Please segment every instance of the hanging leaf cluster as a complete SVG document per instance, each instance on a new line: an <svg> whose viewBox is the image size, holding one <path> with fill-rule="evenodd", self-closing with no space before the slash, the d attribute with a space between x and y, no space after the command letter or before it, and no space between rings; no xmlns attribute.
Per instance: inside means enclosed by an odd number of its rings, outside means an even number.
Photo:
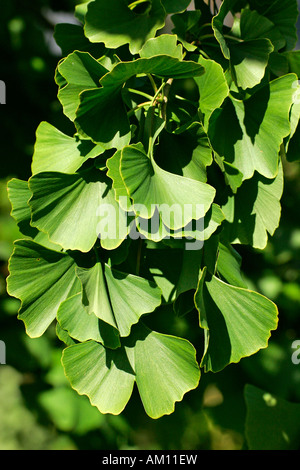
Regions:
<svg viewBox="0 0 300 470"><path fill-rule="evenodd" d="M63 112L74 128L70 136L45 121L37 127L30 181L12 179L7 186L13 213L24 238L17 240L9 264L8 293L22 301L19 315L30 337L39 337L55 323L58 338L65 344L61 362L73 389L83 394L103 413L121 414L131 396L135 383L146 412L153 419L172 412L176 403L199 384L201 372L217 372L267 346L272 331L277 328L278 314L276 306L261 294L249 290L242 273L239 244L262 250L279 225L283 187L283 159L298 160L300 56L295 52L297 0L224 0L219 9L210 7L202 0L195 0L195 10L188 10L190 0L94 0L75 7L78 24L58 24L54 36L63 53L54 75ZM172 31L164 30L167 18L171 18Z"/></svg>

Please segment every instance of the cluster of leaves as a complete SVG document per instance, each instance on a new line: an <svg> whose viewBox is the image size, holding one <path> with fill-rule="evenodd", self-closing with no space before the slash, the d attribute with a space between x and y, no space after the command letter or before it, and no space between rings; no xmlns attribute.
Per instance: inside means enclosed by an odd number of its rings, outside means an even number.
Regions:
<svg viewBox="0 0 300 470"><path fill-rule="evenodd" d="M247 288L241 270L241 258L233 245L243 244L262 249L279 224L283 183L282 156L297 160L298 123L299 119L298 53L292 51L296 41L297 3L293 1L224 0L219 10L212 12L204 0L195 0L195 11L187 11L190 0L117 0L110 2L95 0L76 7L76 16L82 25L58 24L55 37L65 56L59 63L55 75L59 99L64 113L74 125L74 135L66 135L45 121L37 129L30 181L14 179L7 184L13 213L24 239L16 241L9 265L8 293L23 302L18 317L24 321L29 337L41 337L55 319L57 336L67 345L62 360L66 375L76 392L86 395L102 413L120 414L129 400L135 383L147 414L154 419L173 412L176 401L182 400L184 394L198 386L201 370L217 372L266 347L272 331L277 328L278 314L276 306L264 296ZM106 237L106 227L98 221L107 206L119 215L114 236ZM193 324L196 316L198 325L181 337L175 335L178 317ZM174 27L171 34L160 33L170 13ZM202 250L187 250L188 243L205 243ZM229 14L234 15L231 28L225 24ZM166 217L165 207L172 208L172 217Z"/></svg>

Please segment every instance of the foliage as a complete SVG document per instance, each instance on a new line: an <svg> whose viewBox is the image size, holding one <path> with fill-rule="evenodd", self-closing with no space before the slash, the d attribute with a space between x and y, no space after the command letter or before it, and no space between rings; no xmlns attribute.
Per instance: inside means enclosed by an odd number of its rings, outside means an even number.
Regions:
<svg viewBox="0 0 300 470"><path fill-rule="evenodd" d="M186 11L187 1L120 2L117 25L114 20L115 5L97 0L75 11L83 25L56 28L56 40L68 54L59 63L55 75L59 100L65 114L74 124L73 136L69 136L44 121L37 130L31 176L28 182L13 178L8 185L13 214L24 237L16 242L9 266L8 293L22 301L19 314L30 337L39 337L57 320L57 336L67 344L62 359L66 374L78 394L85 394L102 413L118 414L126 407L135 383L147 414L154 419L173 412L175 402L182 400L184 394L198 386L201 370L218 372L267 346L271 333L277 326L277 308L271 300L249 288L241 273L241 259L234 245L240 244L263 250L279 224L283 179L282 159L297 159L293 142L298 138L297 75L297 54L290 51L295 43L296 3L286 10L287 19L274 8L267 9L255 2L224 1L215 17L203 1L196 2L196 12ZM118 237L105 238L105 226L99 222L101 210L109 206L120 213ZM173 14L174 34L155 34L164 24L167 12ZM178 319L189 325L198 322L197 328L188 328L183 336L178 336ZM229 11L238 13L231 28L222 24ZM185 250L191 239L205 245L202 250ZM144 236L136 241L128 236L133 230ZM162 207L175 207L169 219ZM157 214L159 223L148 227ZM188 204L192 209L187 213L183 210Z"/></svg>

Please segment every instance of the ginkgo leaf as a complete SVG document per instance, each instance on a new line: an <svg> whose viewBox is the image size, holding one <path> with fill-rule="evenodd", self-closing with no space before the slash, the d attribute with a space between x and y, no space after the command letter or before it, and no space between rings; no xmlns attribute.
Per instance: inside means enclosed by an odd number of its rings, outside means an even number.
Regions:
<svg viewBox="0 0 300 470"><path fill-rule="evenodd" d="M247 288L247 285L241 271L241 267L242 259L238 252L229 244L221 243L220 241L218 248L218 255L216 269L219 276L228 283L237 287Z"/></svg>
<svg viewBox="0 0 300 470"><path fill-rule="evenodd" d="M261 82L265 74L265 71L268 64L270 54L273 52L274 48L269 39L255 39L242 42L230 46L230 65L233 71L233 74L238 85L239 86L244 89L251 88L255 86Z"/></svg>
<svg viewBox="0 0 300 470"><path fill-rule="evenodd" d="M161 55L174 57L180 60L183 60L183 50L181 44L177 44L178 37L175 35L164 34L157 37L148 40L140 51L139 53L140 57L145 58L152 58L150 57Z"/></svg>
<svg viewBox="0 0 300 470"><path fill-rule="evenodd" d="M164 171L155 163L154 158L150 159L145 153L142 146L139 144L125 147L122 151L121 164L120 163L121 174L128 192L133 201L133 209L138 216L147 219L151 218L157 207L161 215L162 221L167 227L175 230L184 227L192 220L196 220L204 216L209 209L215 196L215 190L208 184L197 181Z"/></svg>
<svg viewBox="0 0 300 470"><path fill-rule="evenodd" d="M107 264L104 266L98 262L91 268L78 268L77 273L82 285L82 301L88 312L95 315L103 321L119 330L121 336L128 336L133 324L137 323L142 315L153 311L161 304L161 293L159 288L153 283L141 277L130 274L126 274L108 266Z"/></svg>
<svg viewBox="0 0 300 470"><path fill-rule="evenodd" d="M107 70L95 59L88 53L86 52L75 51L59 63L57 70L60 76L64 78L65 82L65 85L59 87L58 97L63 107L65 115L73 122L76 116L76 111L79 105L79 96L82 91L95 88L100 86L99 83L100 78L107 73Z"/></svg>
<svg viewBox="0 0 300 470"><path fill-rule="evenodd" d="M115 49L125 44L129 44L130 52L134 54L138 53L147 39L155 36L156 31L164 26L166 13L160 1L161 0L151 0L146 4L147 9L145 13L139 14L138 10L130 9L130 5L127 1L121 0L115 0L112 4L108 3L104 0L97 0L88 4L88 9L85 18L85 36L92 42L97 42L104 43L107 48ZM116 8L118 12L116 17Z"/></svg>
<svg viewBox="0 0 300 470"><path fill-rule="evenodd" d="M197 291L195 295L195 304L199 312L200 325L205 331L205 351L201 363L205 370L216 372L221 370L229 364L238 362L244 357L252 355L260 349L267 347L271 332L277 328L278 312L276 305L264 296L253 291L233 286L226 283L214 276L205 278L205 272L200 277Z"/></svg>
<svg viewBox="0 0 300 470"><path fill-rule="evenodd" d="M90 172L79 173L71 175L54 172L46 172L35 175L29 180L29 185L32 196L29 203L32 213L32 225L47 233L51 241L60 244L64 249L79 250L86 252L90 251L99 236L101 239L101 243L105 248L110 249L117 248L128 234L130 222L125 215L121 213L118 205L114 198L113 192L110 188L108 178L99 171L94 170ZM108 218L111 213L113 217L110 221L110 225L107 228ZM102 229L107 231L101 234Z"/></svg>
<svg viewBox="0 0 300 470"><path fill-rule="evenodd" d="M10 274L7 280L7 287L9 295L20 299L22 303L19 313L19 318L24 321L26 328L27 334L32 337L37 337L42 335L56 317L57 311L60 305L64 300L80 291L80 284L78 279L75 274L75 262L69 255L48 249L30 240L20 240L15 242L14 250L9 262L9 268Z"/></svg>
<svg viewBox="0 0 300 470"><path fill-rule="evenodd" d="M142 57L129 62L120 62L115 65L112 70L102 77L100 82L103 87L117 87L121 86L132 77L141 73L145 74L150 73L165 78L183 79L202 75L205 71L203 66L200 64L191 60L182 60L176 56L163 54L165 55L157 55L153 57ZM164 50L170 47L168 35L164 38ZM172 47L169 52L174 55L174 48ZM152 44L146 49L147 51L151 48Z"/></svg>
<svg viewBox="0 0 300 470"><path fill-rule="evenodd" d="M101 144L107 148L113 148L120 149L129 144L130 136L130 126L122 96L122 88L125 82L137 75L151 73L163 78L174 78L181 79L198 76L204 73L203 66L192 61L185 61L181 60L181 56L174 52L174 37L165 34L158 42L154 39L154 43L146 44L144 51L146 57L142 57L132 61L124 62L119 62L107 73L100 80L101 88L96 88L82 91L79 98L80 104L76 113L75 125L79 133L90 138L95 142ZM164 50L169 49L171 54L176 56L162 55L151 57L146 56L152 48L157 49L157 45Z"/></svg>
<svg viewBox="0 0 300 470"><path fill-rule="evenodd" d="M125 185L120 172L120 166L122 151L118 150L112 157L108 159L106 163L108 170L107 174L112 180L112 186L114 190L115 194L115 199L125 211L129 211L132 204Z"/></svg>
<svg viewBox="0 0 300 470"><path fill-rule="evenodd" d="M297 39L296 22L298 14L298 9L297 0L285 0L270 2L267 0L251 0L250 5L252 10L256 10L259 14L264 16L270 20L276 27L285 39L286 43L285 49L290 50L294 49Z"/></svg>
<svg viewBox="0 0 300 470"><path fill-rule="evenodd" d="M90 340L93 340L101 343L107 347L114 349L120 346L119 334L117 330L103 322L92 313L89 314L82 304L82 295L80 292L62 302L57 313L57 319L61 327L68 332L69 335L76 340L83 342Z"/></svg>
<svg viewBox="0 0 300 470"><path fill-rule="evenodd" d="M97 407L101 413L118 414L122 412L130 398L135 380L146 412L151 418L156 419L174 411L175 403L182 400L184 394L198 386L200 375L199 367L196 360L196 352L191 343L184 339L155 332L141 325L137 327L133 336L122 347L115 350L111 350L94 341L73 345L64 350L62 361L66 374L72 386L78 393L87 395L93 405Z"/></svg>
<svg viewBox="0 0 300 470"><path fill-rule="evenodd" d="M118 149L122 148L130 142L131 135L130 126L125 107L122 98L121 87L110 86L105 88L96 88L82 92L80 96L80 104L77 110L76 115L75 124L79 134L92 139L96 143L100 144L107 149L114 148Z"/></svg>
<svg viewBox="0 0 300 470"><path fill-rule="evenodd" d="M277 51L281 49L286 45L286 41L281 33L274 23L264 16L258 13L256 10L252 10L248 8L242 10L240 18L240 28L241 38L245 40L249 40L261 38L266 38L270 40L274 47L274 50Z"/></svg>
<svg viewBox="0 0 300 470"><path fill-rule="evenodd" d="M237 198L228 198L228 202L222 209L229 223L226 228L226 234L231 243L249 244L257 248L262 249L266 246L268 239L268 234L272 236L277 228L279 224L281 213L281 206L280 202L283 190L283 173L282 166L280 163L278 174L273 180L267 179L256 174L251 179L244 182L237 192Z"/></svg>
<svg viewBox="0 0 300 470"><path fill-rule="evenodd" d="M219 206L213 203L209 210L203 218L189 222L185 227L177 230L171 230L164 224L158 211L156 211L151 219L143 219L140 217L136 218L137 229L146 239L158 242L163 241L166 243L171 240L181 241L183 246L189 251L193 251L201 249L204 241L209 239L211 235L215 232L224 220L225 216Z"/></svg>
<svg viewBox="0 0 300 470"><path fill-rule="evenodd" d="M218 63L212 60L206 59L201 56L200 55L198 61L205 69L205 73L200 77L195 77L195 81L199 89L200 96L199 105L200 110L203 115L203 127L207 132L210 117L214 110L220 107L225 99L229 95L229 90L226 78L222 68Z"/></svg>
<svg viewBox="0 0 300 470"><path fill-rule="evenodd" d="M207 169L213 162L212 149L208 138L201 124L196 122L183 131L172 133L166 131L162 131L159 136L159 144L155 150L155 161L163 170L205 183L207 182Z"/></svg>
<svg viewBox="0 0 300 470"><path fill-rule="evenodd" d="M94 341L89 341L70 346L63 351L62 362L67 376L73 388L81 395L86 395L89 397L91 404L97 407L101 413L119 414L122 412L131 396L135 380L135 376L133 371L127 358L126 352L123 347L115 350L107 349L100 344Z"/></svg>
<svg viewBox="0 0 300 470"><path fill-rule="evenodd" d="M161 334L154 331L146 330L142 338L137 337L134 350L136 381L141 399L146 412L150 416L155 419L167 414L171 414L174 410L176 402L181 401L185 393L197 387L200 379L200 373L196 358L196 352L192 344L184 339L168 335Z"/></svg>
<svg viewBox="0 0 300 470"><path fill-rule="evenodd" d="M38 230L30 225L31 217L30 207L27 203L31 196L27 181L20 180L16 178L9 181L7 186L9 199L12 206L11 215L15 219L22 234L31 238L35 238L39 232Z"/></svg>
<svg viewBox="0 0 300 470"><path fill-rule="evenodd" d="M42 122L38 127L36 133L36 139L32 163L32 175L49 171L74 174L84 163L87 159L96 157L106 150L100 145L96 145L92 142L87 140L81 140L77 137L70 137L66 135L47 122Z"/></svg>
<svg viewBox="0 0 300 470"><path fill-rule="evenodd" d="M251 88L260 83L265 74L265 70L268 64L269 56L274 49L270 40L265 37L245 40L232 38L227 40L223 33L223 24L227 15L237 2L237 0L224 0L217 15L213 18L212 25L214 32L216 38L220 44L224 57L230 61L230 66L232 70L234 79L239 87L244 89Z"/></svg>
<svg viewBox="0 0 300 470"><path fill-rule="evenodd" d="M161 0L163 5L165 9L168 14L183 12L188 6L191 2L191 0Z"/></svg>
<svg viewBox="0 0 300 470"><path fill-rule="evenodd" d="M12 206L11 215L16 221L20 231L25 237L29 237L39 244L56 251L61 251L62 247L51 242L46 234L31 226L31 211L28 202L31 196L27 181L20 180L16 178L14 178L8 182L7 186L8 192L8 196Z"/></svg>
<svg viewBox="0 0 300 470"><path fill-rule="evenodd" d="M274 178L278 171L278 155L283 138L289 135L290 131L289 115L295 91L293 84L295 80L295 74L289 74L272 81L261 88L248 99L243 101L232 98L227 100L221 110L216 110L211 118L209 132L210 141L215 151L229 163L233 164L243 175L243 180L251 178L255 170L267 178Z"/></svg>
<svg viewBox="0 0 300 470"><path fill-rule="evenodd" d="M77 24L65 23L60 23L55 25L54 34L54 38L56 42L61 49L63 58L70 54L74 51L88 52L93 56L99 58L104 54L105 48L103 44L92 44L87 38L84 34L84 31L81 25Z"/></svg>

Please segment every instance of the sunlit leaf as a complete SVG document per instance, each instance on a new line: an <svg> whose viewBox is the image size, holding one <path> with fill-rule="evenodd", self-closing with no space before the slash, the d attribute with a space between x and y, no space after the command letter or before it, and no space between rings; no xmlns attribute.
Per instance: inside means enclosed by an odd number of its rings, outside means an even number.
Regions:
<svg viewBox="0 0 300 470"><path fill-rule="evenodd" d="M278 314L277 307L267 298L256 292L230 285L213 276L209 279L202 274L199 281L198 289L195 295L195 304L199 311L200 326L205 329L206 339L205 352L201 363L205 370L216 372L221 370L231 363L238 362L244 357L250 356L259 350L266 347L272 331L277 328Z"/></svg>
<svg viewBox="0 0 300 470"><path fill-rule="evenodd" d="M15 242L15 247L9 263L10 276L8 277L7 284L9 294L21 300L22 304L19 313L19 318L24 321L28 335L32 337L37 337L42 335L56 317L57 311L60 305L64 300L80 291L80 284L78 279L75 274L75 262L69 255L48 249L30 240L20 240Z"/></svg>
<svg viewBox="0 0 300 470"><path fill-rule="evenodd" d="M128 336L133 324L137 323L143 314L150 313L161 303L161 292L154 284L138 276L123 273L117 270L111 268L107 265L103 266L98 262L94 267L88 269L84 268L77 268L77 274L82 284L83 304L86 308L89 314L93 314L103 321L119 330L121 336Z"/></svg>
<svg viewBox="0 0 300 470"><path fill-rule="evenodd" d="M166 12L161 4L160 0L149 0L150 8L144 13L138 14L135 10L128 7L128 2L121 0L116 0L112 3L108 3L104 0L97 0L90 3L85 18L85 34L90 41L104 43L106 47L115 49L125 44L129 44L129 47L132 54L138 53L147 39L155 36L156 31L164 26ZM117 8L118 14L115 14Z"/></svg>

